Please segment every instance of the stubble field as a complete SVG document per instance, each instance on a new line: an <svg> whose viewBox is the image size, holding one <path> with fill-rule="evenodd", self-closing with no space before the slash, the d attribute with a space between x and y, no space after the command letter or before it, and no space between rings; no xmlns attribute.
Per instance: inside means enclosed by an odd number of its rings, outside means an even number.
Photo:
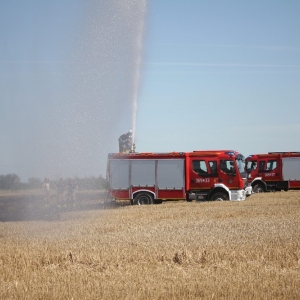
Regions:
<svg viewBox="0 0 300 300"><path fill-rule="evenodd" d="M57 218L52 218L41 205L39 195L0 196L0 299L300 299L300 236L299 232L300 192L296 191L252 195L244 202L164 202L160 205L146 206L132 206L121 203L109 204L102 200L99 193L77 198L77 205L75 209L62 211Z"/></svg>

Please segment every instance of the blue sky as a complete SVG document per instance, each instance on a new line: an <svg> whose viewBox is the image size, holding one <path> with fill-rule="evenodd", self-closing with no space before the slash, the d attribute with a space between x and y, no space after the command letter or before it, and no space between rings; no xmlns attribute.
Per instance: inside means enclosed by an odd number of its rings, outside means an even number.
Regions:
<svg viewBox="0 0 300 300"><path fill-rule="evenodd" d="M135 143L139 152L190 151L204 149L235 149L246 155L270 151L300 151L300 122L298 117L300 109L300 36L298 32L299 25L300 1L204 1L148 0L146 12L142 0L83 1L79 0L27 1L13 0L0 2L0 121L1 127L0 174L15 173L25 179L32 176L42 177L105 175L106 153L118 151L118 136L132 127L132 97L138 88ZM144 20L144 35L142 51L135 44L140 33L137 24ZM136 88L137 58L140 54L142 58L139 71L140 85Z"/></svg>
<svg viewBox="0 0 300 300"><path fill-rule="evenodd" d="M145 61L137 127L137 150L144 151L151 148L154 140L155 150L180 150L235 148L246 155L253 153L271 151L299 151L300 145L299 137L300 127L298 116L300 105L299 97L300 45L300 37L298 33L300 4L296 1L151 1L149 9L148 34L145 44Z"/></svg>

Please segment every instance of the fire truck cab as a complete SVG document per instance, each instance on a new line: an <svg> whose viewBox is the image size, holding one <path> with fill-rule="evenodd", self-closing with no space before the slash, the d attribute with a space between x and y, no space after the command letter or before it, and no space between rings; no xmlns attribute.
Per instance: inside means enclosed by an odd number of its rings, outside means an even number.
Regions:
<svg viewBox="0 0 300 300"><path fill-rule="evenodd" d="M246 158L246 170L248 174L248 179L255 193L261 192L278 191L282 190L287 191L290 189L300 189L300 152L270 152L266 154L259 154L251 155Z"/></svg>
<svg viewBox="0 0 300 300"><path fill-rule="evenodd" d="M252 193L252 189L247 180L247 174L245 168L245 161L243 155L233 150L220 150L214 151L173 152L167 153L112 153L108 155L107 174L107 178L109 186L109 193L111 197L117 200L130 200L131 204L152 204L163 200L174 199L190 201L195 200L225 200L238 201L245 200L247 196Z"/></svg>

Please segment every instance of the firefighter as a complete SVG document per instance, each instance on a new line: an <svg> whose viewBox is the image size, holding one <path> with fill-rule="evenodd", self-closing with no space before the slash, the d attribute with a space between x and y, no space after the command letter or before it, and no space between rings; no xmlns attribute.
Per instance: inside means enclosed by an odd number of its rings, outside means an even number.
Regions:
<svg viewBox="0 0 300 300"><path fill-rule="evenodd" d="M50 179L46 177L44 180L44 181L42 185L42 189L44 196L45 204L48 205L50 204L51 191L50 190Z"/></svg>
<svg viewBox="0 0 300 300"><path fill-rule="evenodd" d="M56 185L57 191L57 206L59 207L63 206L64 202L65 182L64 184L63 178L59 178L59 180Z"/></svg>
<svg viewBox="0 0 300 300"><path fill-rule="evenodd" d="M119 140L119 152L125 152L127 153L131 151L132 145L132 130L129 130L129 132L125 134L123 134L119 137L118 142Z"/></svg>
<svg viewBox="0 0 300 300"><path fill-rule="evenodd" d="M75 192L78 187L77 186L74 179L69 179L66 188L66 193L67 191L66 199L67 197L66 202L67 208L72 209L74 208L75 196Z"/></svg>

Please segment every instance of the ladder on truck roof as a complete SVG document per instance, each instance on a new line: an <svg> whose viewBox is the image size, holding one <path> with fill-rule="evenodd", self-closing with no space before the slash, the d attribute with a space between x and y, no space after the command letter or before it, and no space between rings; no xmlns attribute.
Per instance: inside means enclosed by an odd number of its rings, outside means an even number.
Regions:
<svg viewBox="0 0 300 300"><path fill-rule="evenodd" d="M293 152L287 152L289 151L285 152L268 152L268 154L300 154L300 152L295 152L297 151Z"/></svg>

